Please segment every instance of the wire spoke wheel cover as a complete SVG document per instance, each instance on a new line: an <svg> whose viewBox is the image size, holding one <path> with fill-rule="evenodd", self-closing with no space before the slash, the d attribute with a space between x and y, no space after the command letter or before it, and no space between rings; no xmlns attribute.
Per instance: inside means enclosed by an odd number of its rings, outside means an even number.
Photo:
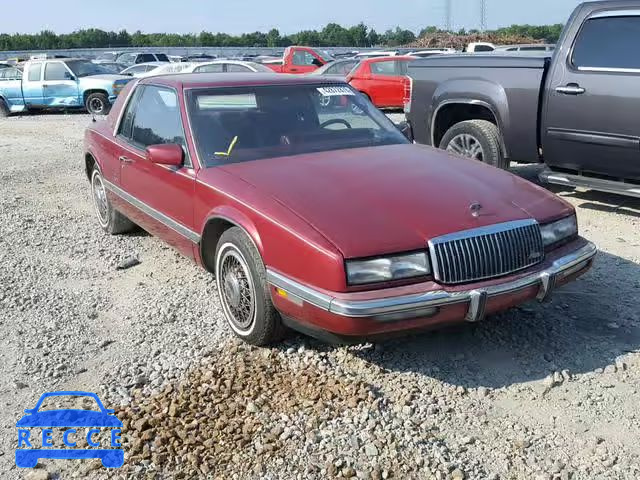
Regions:
<svg viewBox="0 0 640 480"><path fill-rule="evenodd" d="M91 185L95 208L98 219L102 227L106 227L109 221L109 203L106 194L106 190L100 174L96 169L92 176L92 180Z"/></svg>
<svg viewBox="0 0 640 480"><path fill-rule="evenodd" d="M484 157L484 152L480 141L473 136L465 133L466 134L459 134L452 139L447 146L447 151L471 158L476 160L483 161Z"/></svg>
<svg viewBox="0 0 640 480"><path fill-rule="evenodd" d="M225 243L220 250L216 265L218 290L225 315L234 331L240 335L250 334L255 324L256 316L256 293L253 279L246 261L239 249L231 243Z"/></svg>

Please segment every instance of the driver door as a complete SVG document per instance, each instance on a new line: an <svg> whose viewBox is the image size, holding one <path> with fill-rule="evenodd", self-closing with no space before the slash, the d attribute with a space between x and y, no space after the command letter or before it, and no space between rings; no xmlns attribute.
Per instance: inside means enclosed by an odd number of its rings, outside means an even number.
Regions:
<svg viewBox="0 0 640 480"><path fill-rule="evenodd" d="M43 92L44 104L51 107L62 106L80 106L81 104L79 93L78 81L65 63L57 61L53 61L45 63L44 75L42 84Z"/></svg>
<svg viewBox="0 0 640 480"><path fill-rule="evenodd" d="M126 216L152 234L165 240L187 256L193 258L194 248L198 241L193 222L195 172L188 154L177 94L174 89L159 86L146 85L137 87L133 100L128 105L120 125L117 138L118 146L117 153L120 164L120 185L122 196L129 205ZM180 144L185 152L185 160L183 166L179 168L151 163L146 156L146 147L159 144Z"/></svg>

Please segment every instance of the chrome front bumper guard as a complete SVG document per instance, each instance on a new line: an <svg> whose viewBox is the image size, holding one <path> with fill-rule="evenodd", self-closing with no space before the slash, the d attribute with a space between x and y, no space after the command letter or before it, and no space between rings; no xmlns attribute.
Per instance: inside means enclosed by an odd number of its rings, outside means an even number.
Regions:
<svg viewBox="0 0 640 480"><path fill-rule="evenodd" d="M431 291L423 293L369 300L345 300L328 295L301 284L271 270L267 269L267 279L270 284L287 292L287 297L296 302L306 302L333 314L353 318L372 317L380 321L391 321L433 315L439 307L462 303L469 303L469 308L465 319L470 322L477 322L484 318L488 298L518 291L533 286L539 285L537 300L546 301L553 292L558 281L585 268L597 253L597 247L591 242L579 249L554 261L550 267L540 272L510 282L467 291L449 292L442 290Z"/></svg>

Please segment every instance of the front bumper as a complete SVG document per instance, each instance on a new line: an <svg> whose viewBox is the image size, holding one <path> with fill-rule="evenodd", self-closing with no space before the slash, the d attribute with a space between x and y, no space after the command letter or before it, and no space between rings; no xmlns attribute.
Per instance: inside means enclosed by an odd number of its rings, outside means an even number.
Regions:
<svg viewBox="0 0 640 480"><path fill-rule="evenodd" d="M295 319L295 324L306 325L311 329L322 330L345 335L366 335L418 328L461 321L476 322L482 320L486 314L506 309L536 298L541 301L548 299L556 287L588 271L598 250L594 244L580 239L560 249L542 264L523 274L473 285L469 287L446 289L432 281L432 288L424 292L394 295L391 289L363 293L347 294L325 292L308 287L269 269L267 273L268 281L273 288L272 296L276 306L286 319Z"/></svg>

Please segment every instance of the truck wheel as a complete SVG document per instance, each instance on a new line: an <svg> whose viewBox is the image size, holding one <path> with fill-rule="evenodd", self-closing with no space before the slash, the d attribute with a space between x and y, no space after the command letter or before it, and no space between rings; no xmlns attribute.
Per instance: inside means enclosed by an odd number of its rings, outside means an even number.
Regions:
<svg viewBox="0 0 640 480"><path fill-rule="evenodd" d="M7 105L4 99L0 98L0 118L6 117L9 116L10 112L10 110Z"/></svg>
<svg viewBox="0 0 640 480"><path fill-rule="evenodd" d="M111 204L106 194L106 190L100 170L94 167L91 177L91 188L96 214L101 227L108 233L113 235L130 232L135 228L135 224L115 209Z"/></svg>
<svg viewBox="0 0 640 480"><path fill-rule="evenodd" d="M457 154L481 161L487 164L503 169L508 169L510 163L503 156L500 139L500 131L496 125L486 120L470 120L457 123L446 132L440 143L439 148Z"/></svg>
<svg viewBox="0 0 640 480"><path fill-rule="evenodd" d="M88 95L85 102L85 106L88 112L95 115L107 115L111 108L108 98L104 93L93 93Z"/></svg>
<svg viewBox="0 0 640 480"><path fill-rule="evenodd" d="M279 315L272 302L266 277L266 271L259 253L245 232L240 227L232 227L223 233L217 244L215 266L216 282L220 300L226 320L235 334L244 341L251 344L261 346L275 342L282 338L285 329Z"/></svg>

